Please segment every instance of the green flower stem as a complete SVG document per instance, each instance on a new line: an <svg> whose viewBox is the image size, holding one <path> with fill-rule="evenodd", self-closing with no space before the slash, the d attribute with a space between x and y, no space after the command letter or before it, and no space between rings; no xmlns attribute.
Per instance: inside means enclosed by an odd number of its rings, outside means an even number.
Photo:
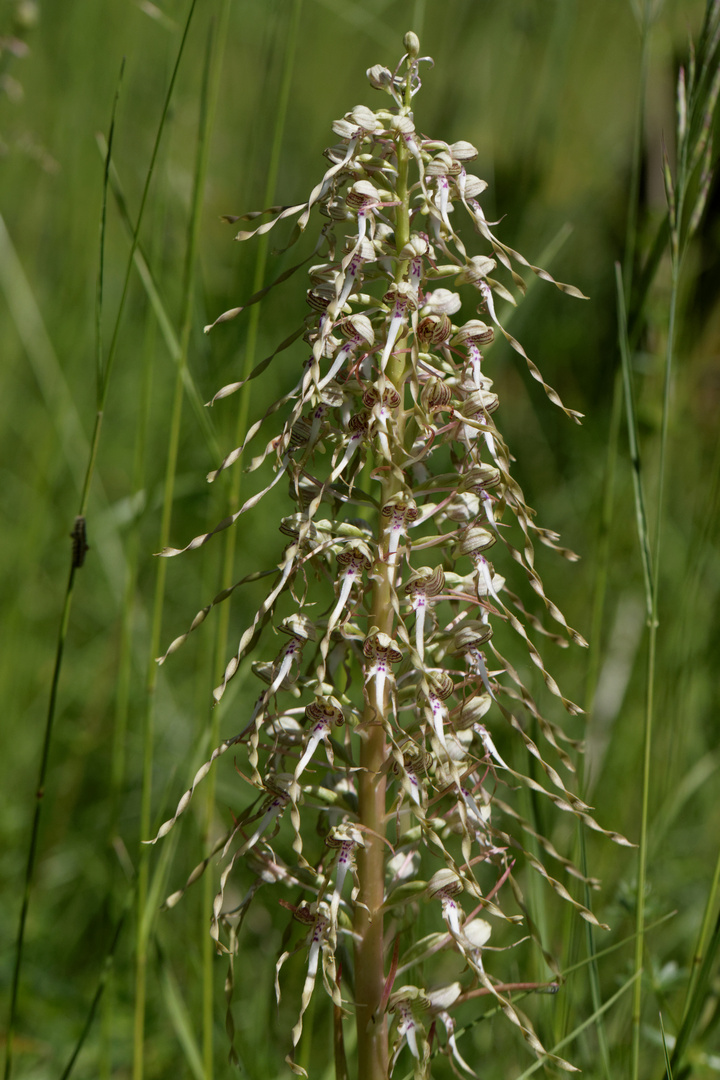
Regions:
<svg viewBox="0 0 720 1080"><path fill-rule="evenodd" d="M187 362L192 323L192 313L201 209L209 140L207 105L207 71L211 49L209 45L201 102L193 194L189 221L181 306L180 355L176 373L169 438L160 535L160 551L169 543L175 491ZM140 821L141 839L147 838L151 831L154 725L159 670L156 660L160 647L168 562L162 558L158 562L151 631L143 737L143 772ZM142 847L138 863L136 958L133 1079L140 1080L144 1073L145 1037L145 1018L148 948L154 913L149 887L150 847Z"/></svg>
<svg viewBox="0 0 720 1080"><path fill-rule="evenodd" d="M383 719L387 717L389 693L386 684L383 703L384 718L378 717L373 703L377 700L374 676L369 682L361 732L360 773L358 782L359 822L367 829L365 847L358 851L358 875L360 886L354 928L356 934L355 959L355 985L359 1080L385 1080L388 1073L387 1019L378 1015L384 987L384 943L382 907L384 895L386 780L383 770L387 755L387 743ZM392 601L393 582L397 557L381 557L375 563L371 614L368 625L393 638L395 617ZM408 175L409 152L400 137L397 143L399 205L397 209L395 237L398 254L410 238ZM402 447L404 439L403 383L407 364L405 337L400 337L387 367L387 375L401 396L393 421L394 447ZM382 486L381 507L399 490L400 454L395 450L392 465ZM398 259L395 280L400 282L408 264ZM378 526L378 550L382 551L382 517Z"/></svg>

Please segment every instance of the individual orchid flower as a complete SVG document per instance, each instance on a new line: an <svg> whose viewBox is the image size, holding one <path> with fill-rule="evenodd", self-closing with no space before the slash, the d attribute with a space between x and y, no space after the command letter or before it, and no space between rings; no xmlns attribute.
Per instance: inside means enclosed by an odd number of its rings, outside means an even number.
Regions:
<svg viewBox="0 0 720 1080"><path fill-rule="evenodd" d="M412 1055L418 1063L427 1066L429 1062L429 1050L424 1027L417 1017L419 1013L425 1011L429 1005L429 1000L426 994L416 986L403 986L391 994L388 1000L388 1011L397 1017L396 1039L392 1052L389 1072L392 1076L401 1048L406 1044ZM425 1069L419 1075L425 1075Z"/></svg>
<svg viewBox="0 0 720 1080"><path fill-rule="evenodd" d="M374 260L376 256L376 250L371 240L363 237L348 256L343 261L342 270L336 277L336 287L340 286L339 295L331 304L328 309L328 315L332 318L335 314L342 312L351 294L361 283L363 276L363 264Z"/></svg>
<svg viewBox="0 0 720 1080"><path fill-rule="evenodd" d="M503 768L509 770L509 767L498 751L487 728L481 721L492 707L494 697L487 689L484 693L474 695L465 701L452 715L452 723L456 730L472 730L480 739L487 756ZM480 815L484 820L485 816L484 811Z"/></svg>
<svg viewBox="0 0 720 1080"><path fill-rule="evenodd" d="M400 396L395 388L391 385L385 385L381 392L373 386L363 393L363 402L370 411L369 422L370 432L377 437L382 457L388 462L392 460L391 438L390 427L394 421L394 413L400 402Z"/></svg>
<svg viewBox="0 0 720 1080"><path fill-rule="evenodd" d="M298 664L302 655L303 648L307 642L315 640L316 636L315 627L306 616L294 615L283 620L279 629L290 636L290 641L281 652L275 662L273 677L270 687L266 694L266 700L272 697L281 686L289 674L293 666Z"/></svg>
<svg viewBox="0 0 720 1080"><path fill-rule="evenodd" d="M293 909L293 917L309 928L308 939L308 965L302 992L300 1013L292 1032L292 1047L297 1047L302 1034L304 1016L313 994L321 957L323 955L323 977L326 988L337 1005L341 1005L336 985L334 957L329 945L329 935L331 924L329 907L325 901L319 903L305 904ZM280 956L276 965L276 978L275 985L277 1002L281 1001L279 979L280 970L290 953L286 952ZM293 1072L304 1077L308 1074L288 1057L287 1061Z"/></svg>
<svg viewBox="0 0 720 1080"><path fill-rule="evenodd" d="M393 773L399 778L402 789L407 793L418 808L422 810L424 801L422 784L419 774L426 772L432 761L432 756L421 747L410 742L402 745L399 751L395 752L392 768Z"/></svg>
<svg viewBox="0 0 720 1080"><path fill-rule="evenodd" d="M387 539L386 556L391 565L395 565L395 557L398 551L400 539L405 533L407 529L420 515L415 501L412 497L399 493L387 501L382 509L382 515L386 520L385 529L387 533Z"/></svg>
<svg viewBox="0 0 720 1080"><path fill-rule="evenodd" d="M383 204L381 192L369 180L358 180L348 190L345 198L347 207L351 210L356 211L357 217L358 231L355 243L352 250L354 255L366 237L368 217L372 217L372 211Z"/></svg>
<svg viewBox="0 0 720 1080"><path fill-rule="evenodd" d="M329 634L336 624L347 604L353 585L360 580L362 573L371 567L373 559L372 554L367 544L360 540L353 540L346 544L337 556L338 563L342 570L342 576L340 580L340 588L336 605L328 619L327 633Z"/></svg>
<svg viewBox="0 0 720 1080"><path fill-rule="evenodd" d="M456 940L463 954L473 968L484 977L485 973L482 957L482 951L491 935L491 926L487 921L481 918L473 918L464 923L461 931Z"/></svg>
<svg viewBox="0 0 720 1080"><path fill-rule="evenodd" d="M265 787L269 794L260 811L261 820L253 834L236 850L221 876L218 890L213 901L213 913L210 933L219 951L224 951L219 940L220 927L219 923L223 907L225 886L237 860L250 852L271 823L277 819L289 802L288 787L292 778L288 775L275 774L265 777ZM223 849L222 856L226 855L236 831L234 829Z"/></svg>
<svg viewBox="0 0 720 1080"><path fill-rule="evenodd" d="M430 674L424 682L423 704L433 731L444 751L448 754L448 750L445 734L445 725L449 718L449 713L445 702L454 691L454 681L447 671L442 671Z"/></svg>
<svg viewBox="0 0 720 1080"><path fill-rule="evenodd" d="M415 628L415 648L422 665L424 661L425 646L424 639L425 618L427 605L444 590L445 580L442 567L422 567L413 574L404 586L404 591L410 602L416 617Z"/></svg>
<svg viewBox="0 0 720 1080"><path fill-rule="evenodd" d="M266 831L269 825L279 817L289 802L288 788L291 778L289 774L268 774L264 780L264 786L268 794L257 816L261 818L257 827L250 837L248 837L236 852L234 858L242 856L253 848L259 839ZM224 857L232 841L232 835L224 847L222 854Z"/></svg>
<svg viewBox="0 0 720 1080"><path fill-rule="evenodd" d="M401 282L393 285L383 297L384 302L392 305L391 319L380 363L380 371L384 373L393 348L403 326L407 320L408 314L417 309L417 293L410 282Z"/></svg>
<svg viewBox="0 0 720 1080"><path fill-rule="evenodd" d="M471 824L475 840L479 837L486 838L488 833L488 823L490 816L490 807L485 805L479 806L471 788L464 784L460 784L459 789L467 820ZM469 781L473 781L474 777L470 776Z"/></svg>
<svg viewBox="0 0 720 1080"><path fill-rule="evenodd" d="M423 279L423 259L431 256L431 248L426 235L416 234L411 236L409 241L401 250L399 254L400 259L409 263L408 272L408 281L410 288L410 295L415 301L419 299L421 283ZM410 310L414 311L417 307L417 303Z"/></svg>
<svg viewBox="0 0 720 1080"><path fill-rule="evenodd" d="M440 899L442 907L442 915L453 937L457 938L461 932L461 925L462 909L454 898L464 891L464 885L459 875L454 871L448 868L443 868L435 873L428 883L426 890L428 897L432 899Z"/></svg>
<svg viewBox="0 0 720 1080"><path fill-rule="evenodd" d="M468 450L472 452L478 433L482 434L493 459L497 460L497 451L490 418L492 413L497 409L499 402L498 395L491 390L492 381L480 375L481 389L475 389L473 384L461 383L460 388L465 397L458 410L459 428L462 440Z"/></svg>
<svg viewBox="0 0 720 1080"><path fill-rule="evenodd" d="M455 235L449 219L450 199L450 178L452 174L460 171L460 165L454 162L450 154L443 151L430 161L425 169L425 176L435 181L435 191L432 201L449 235Z"/></svg>
<svg viewBox="0 0 720 1080"><path fill-rule="evenodd" d="M312 725L303 754L296 767L294 775L296 783L312 757L320 742L325 742L327 747L332 728L343 726L345 720L344 711L335 697L319 698L305 708L305 716ZM333 753L329 749L329 756Z"/></svg>
<svg viewBox="0 0 720 1080"><path fill-rule="evenodd" d="M337 926L337 917L344 881L349 871L357 878L355 871L355 849L365 846L362 832L355 826L347 823L332 827L325 840L326 845L333 849L337 849L337 854L335 866L335 882L330 906L332 927ZM353 893L353 900L357 892L358 886L357 879Z"/></svg>
<svg viewBox="0 0 720 1080"><path fill-rule="evenodd" d="M420 395L420 407L419 411L422 424L429 436L434 440L436 434L435 427L435 413L451 410L453 401L453 389L439 377L432 376L424 381ZM424 440L419 447L419 457L425 457L427 452L427 445ZM424 519L432 515L428 513L423 514Z"/></svg>
<svg viewBox="0 0 720 1080"><path fill-rule="evenodd" d="M318 385L318 389L322 390L338 375L347 359L361 346L372 346L374 342L374 331L370 320L364 315L359 313L350 316L340 324L340 328L346 336L348 340L336 355L328 372L322 379Z"/></svg>
<svg viewBox="0 0 720 1080"><path fill-rule="evenodd" d="M453 347L463 346L467 349L468 359L468 368L467 372L470 384L476 389L483 389L481 367L483 358L481 350L484 346L491 344L494 337L494 331L480 320L471 320L462 327L453 337L451 343Z"/></svg>
<svg viewBox="0 0 720 1080"><path fill-rule="evenodd" d="M372 662L365 667L365 684L374 680L375 692L374 706L379 716L384 715L385 684L393 676L389 665L399 663L402 658L402 653L398 648L396 642L386 634L378 631L376 627L372 627L363 644L363 655Z"/></svg>
<svg viewBox="0 0 720 1080"><path fill-rule="evenodd" d="M477 255L468 259L455 278L455 284L470 284L479 289L485 303L487 303L487 294L491 290L486 280L488 275L496 269L497 265L495 259L485 256ZM487 306L493 321L495 323L494 307ZM492 303L492 296L490 292L490 303Z"/></svg>
<svg viewBox="0 0 720 1080"><path fill-rule="evenodd" d="M477 577L476 589L478 597L490 594L496 601L500 603L493 581L493 570L483 553L495 544L497 537L491 530L481 526L471 526L464 533L457 547L457 554L469 557L473 563Z"/></svg>
<svg viewBox="0 0 720 1080"><path fill-rule="evenodd" d="M462 992L462 986L458 981L428 992L427 993L430 1012L438 1018L444 1026L447 1036L447 1044L450 1049L452 1059L466 1072L477 1080L477 1075L460 1054L455 1037L455 1024L449 1010L453 1007L458 1000Z"/></svg>
<svg viewBox="0 0 720 1080"><path fill-rule="evenodd" d="M418 334L426 344L443 345L450 340L453 334L453 327L449 317L460 311L462 307L462 298L458 292L443 287L438 287L424 293L419 313ZM442 334L429 334L427 326L423 333L422 323L428 318L442 326Z"/></svg>
<svg viewBox="0 0 720 1080"><path fill-rule="evenodd" d="M482 646L488 643L493 634L493 629L488 621L476 620L468 620L456 633L454 637L453 650L455 655L464 656L469 673L480 675L485 689L495 701L495 697L489 680L489 676L482 651Z"/></svg>
<svg viewBox="0 0 720 1080"><path fill-rule="evenodd" d="M359 413L350 417L348 424L349 434L342 457L338 463L334 466L327 481L328 486L334 484L340 477L354 456L356 451L368 437L369 429L369 413Z"/></svg>
<svg viewBox="0 0 720 1080"><path fill-rule="evenodd" d="M414 124L410 115L404 114L393 118L393 129L400 134L405 145L415 160L418 170L421 186L424 182L424 167L425 165L422 152L419 145ZM419 85L412 90L412 94L416 93Z"/></svg>

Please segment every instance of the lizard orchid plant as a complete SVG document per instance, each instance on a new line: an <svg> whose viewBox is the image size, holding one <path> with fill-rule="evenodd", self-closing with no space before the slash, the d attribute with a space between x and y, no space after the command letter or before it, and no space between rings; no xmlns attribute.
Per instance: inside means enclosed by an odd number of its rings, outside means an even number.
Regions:
<svg viewBox="0 0 720 1080"><path fill-rule="evenodd" d="M376 64L368 80L385 98L380 108L356 107L332 126L338 141L324 152L330 164L304 204L266 211L264 223L237 236L244 241L295 218L292 243L307 229L314 210L324 219L307 290L308 316L291 343L297 342L299 376L293 389L272 405L208 479L234 464L266 425L284 415L248 471L271 462L273 478L236 512L182 550L196 549L249 512L284 479L293 504L279 526L288 540L268 595L246 626L213 697L220 701L244 657L252 655L258 695L239 732L216 748L153 842L169 833L216 759L233 747L250 802L222 843L223 868L211 931L219 950L234 948L236 925L261 884L291 887L297 901L278 900L302 926L295 948L307 950L307 966L297 1020L288 1038L288 1065L306 1076L295 1056L309 1002L319 981L335 1006L336 1044L342 1045L343 1018L356 1017L358 1080L385 1080L405 1052L418 1077L429 1077L433 1053L446 1053L456 1071L476 1075L456 1044L453 1011L482 992L514 1023L535 1053L568 1070L573 1066L547 1052L498 972L500 951L491 944L501 922L526 934L514 864L525 862L590 923L597 920L544 865L546 860L581 879L581 874L521 817L512 796L521 786L602 833L586 804L568 786L575 743L542 710L493 633L506 623L558 702L572 715L582 711L561 693L532 638L586 644L547 595L535 565L536 541L573 560L555 533L538 526L511 469L513 458L495 421L502 411L491 379L493 342L500 334L526 361L531 375L571 420L579 422L501 321L497 302L515 303L508 284L524 291L523 269L572 296L583 296L501 242L481 206L487 183L468 170L478 151L469 143L425 138L415 130L412 100L421 86L418 38L411 31L395 71ZM513 573L526 579L557 629L551 632L505 582ZM252 882L240 909L226 910L225 884L241 859ZM481 254L468 252L457 220L464 216L481 243ZM436 929L418 940L413 934L422 907ZM458 979L442 982L443 959L453 952ZM529 756L536 762L533 777L511 764ZM276 990L280 998L285 950L277 961ZM238 381L218 391L214 403L242 387ZM194 629L231 588L197 614ZM161 663L186 640L186 633L171 644ZM235 307L216 321L226 322L244 309ZM528 830L533 837L533 854L523 848Z"/></svg>

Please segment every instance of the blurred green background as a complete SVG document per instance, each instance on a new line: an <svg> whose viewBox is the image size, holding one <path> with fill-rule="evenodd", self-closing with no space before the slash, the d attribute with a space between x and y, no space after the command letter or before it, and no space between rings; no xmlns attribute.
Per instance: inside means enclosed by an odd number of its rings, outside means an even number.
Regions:
<svg viewBox="0 0 720 1080"><path fill-rule="evenodd" d="M358 103L380 104L363 73L374 62L394 67L411 26L434 61L416 101L417 128L427 136L473 142L480 151L474 170L490 184L483 208L504 241L591 297L582 303L536 282L513 317L512 330L567 404L586 413L580 430L553 408L506 347L491 353L502 427L529 502L583 559L573 566L539 555L547 590L586 637L591 631L596 578L604 558L600 526L618 356L614 264L624 259L641 76L640 0L301 0L233 0L225 23L221 2L202 0L194 11L139 237L170 324L179 336L185 254L208 40L219 82L203 201L187 365L201 403L239 375L247 349L248 313L205 336L202 327L252 293L257 244L237 245L221 217L262 208L284 76L292 68L274 202L301 202L322 173L331 122ZM190 5L178 1L6 0L0 10L0 338L2 349L0 409L2 800L0 806L0 980L8 1000L33 805L70 545L95 415L95 314L104 169L95 134L107 132L122 59L126 59L116 118L114 160L131 219L135 221L165 96ZM148 653L176 365L138 273L132 272L87 517L91 550L77 580L59 693L20 987L15 1073L19 1077L59 1077L80 1035L138 864ZM659 609L660 626L647 905L648 921L676 912L648 936L642 1075L663 1075L658 1009L668 1033L678 1030L690 962L719 852L718 689L720 306L720 189L713 183L703 224L685 259L672 402ZM595 665L599 685L587 727L589 799L603 824L638 840L646 638L642 578L624 426L611 496L605 602L594 656L547 647L548 666L570 697L587 705ZM181 885L205 851L206 818L199 802L165 848L151 852L151 881L156 883L148 958L146 1076L203 1076L200 1020L205 926L199 887L176 908L157 916L157 901ZM154 704L152 822L165 820L209 746L215 614L160 671ZM648 48L637 231L638 252L646 252L665 208L661 146L674 153L676 77L704 15L702 0L656 1ZM236 965L235 1044L248 1077L282 1076L300 961L288 966L288 987L278 1022L271 981L286 919L256 904L244 927ZM226 513L227 484L206 485L205 476L234 445L234 398L216 404L204 426L187 400L183 412L170 538L180 548ZM72 1075L80 1077L132 1075L135 917L129 913L121 929L104 999ZM660 262L633 365L642 453L653 523L669 282L667 264ZM168 564L162 623L163 650L219 588L222 537ZM595 942L603 950L633 935L635 853L589 836L589 870L604 881L593 908L612 929ZM235 577L274 565L284 545L276 521L288 508L282 492L240 521ZM462 1047L485 1077L517 1077L532 1061L508 1024L474 1026ZM549 1046L594 1010L583 970L557 998L523 1002ZM107 354L131 243L111 191L108 198L102 334ZM301 274L268 296L261 310L256 357L265 357L300 323L306 311ZM690 1052L696 1077L720 1072L719 977L715 969ZM583 956L583 933L547 892L534 902L547 944L558 957ZM252 416L296 381L303 345L284 351L252 388ZM605 1016L615 1076L628 1075L630 994ZM632 972L632 941L599 959L601 996L608 999ZM216 722L225 738L242 727L253 696L241 673ZM229 1075L222 989L227 962L215 960L215 1074ZM257 582L231 601L229 651L264 592ZM590 1076L602 1076L593 1028L563 1051ZM217 816L226 828L236 801L230 757L217 767ZM317 1010L312 1076L324 1076L329 1036L324 1002ZM269 255L266 282L313 249L311 235L286 255ZM556 822L556 844L573 854L572 824Z"/></svg>

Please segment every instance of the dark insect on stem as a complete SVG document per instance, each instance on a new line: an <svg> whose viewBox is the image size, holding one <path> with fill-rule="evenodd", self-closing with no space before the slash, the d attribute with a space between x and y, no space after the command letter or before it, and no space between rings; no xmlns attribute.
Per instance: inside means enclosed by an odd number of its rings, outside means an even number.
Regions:
<svg viewBox="0 0 720 1080"><path fill-rule="evenodd" d="M72 549L71 564L74 569L80 568L84 565L85 558L89 548L87 541L86 520L84 516L77 516L70 536L72 541Z"/></svg>

